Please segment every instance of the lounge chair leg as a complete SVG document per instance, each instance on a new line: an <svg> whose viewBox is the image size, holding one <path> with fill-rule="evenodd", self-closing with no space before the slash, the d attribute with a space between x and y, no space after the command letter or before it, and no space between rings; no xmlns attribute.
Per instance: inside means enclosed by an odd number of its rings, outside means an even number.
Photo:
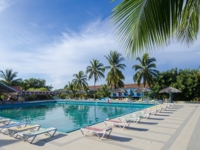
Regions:
<svg viewBox="0 0 200 150"><path fill-rule="evenodd" d="M30 143L32 144L34 140L36 137L35 135ZM28 142L28 139L27 140Z"/></svg>

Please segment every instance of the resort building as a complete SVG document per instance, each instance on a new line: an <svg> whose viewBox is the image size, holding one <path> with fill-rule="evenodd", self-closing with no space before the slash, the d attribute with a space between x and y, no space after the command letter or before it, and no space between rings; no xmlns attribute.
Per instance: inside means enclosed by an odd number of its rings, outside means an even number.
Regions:
<svg viewBox="0 0 200 150"><path fill-rule="evenodd" d="M139 88L143 88L143 87L142 83L139 87L138 84L124 84L124 85L123 89L127 92L123 93L121 93L121 97L126 97L130 96L134 98L140 98L142 97L142 93L137 92L135 91ZM101 85L96 85L98 86L93 87L95 86L89 86L89 89L93 91L95 91L99 89L100 89ZM112 92L111 97L116 98L114 97L119 97L119 93L113 93Z"/></svg>

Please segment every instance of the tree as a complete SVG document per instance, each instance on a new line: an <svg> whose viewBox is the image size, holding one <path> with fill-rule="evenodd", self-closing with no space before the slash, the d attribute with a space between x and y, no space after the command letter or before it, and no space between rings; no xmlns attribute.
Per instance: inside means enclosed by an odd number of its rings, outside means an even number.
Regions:
<svg viewBox="0 0 200 150"><path fill-rule="evenodd" d="M14 86L19 85L22 81L22 79L20 78L16 79L18 72L13 72L13 70L11 69L6 69L6 71L4 72L0 70L0 78L2 79L1 82L9 86Z"/></svg>
<svg viewBox="0 0 200 150"><path fill-rule="evenodd" d="M153 91L155 96L158 97L160 96L159 91L162 89L170 86L176 88L180 90L182 92L177 94L173 93L174 98L172 99L179 100L193 100L197 98L200 98L200 71L197 69L182 69L178 70L177 68L173 68L173 69L159 73L157 78L156 78L154 86L152 87L152 91ZM164 94L167 96L168 98L168 94Z"/></svg>
<svg viewBox="0 0 200 150"><path fill-rule="evenodd" d="M103 85L101 85L101 87L97 92L98 97L101 98L106 97L110 97L111 93L110 90L109 90L107 85L105 84Z"/></svg>
<svg viewBox="0 0 200 150"><path fill-rule="evenodd" d="M110 70L107 75L106 80L109 86L114 87L114 89L118 88L119 87L123 87L123 81L125 78L121 70L125 70L126 65L121 63L121 62L125 60L123 56L122 58L122 55L116 51L110 51L110 53L107 57L106 55L105 57L108 61L110 65L105 67L106 69L110 69Z"/></svg>
<svg viewBox="0 0 200 150"><path fill-rule="evenodd" d="M88 66L86 69L86 74L89 74L88 78L89 80L93 78L94 78L94 88L96 83L99 79L104 78L104 74L105 68L102 66L104 66L103 64L98 61L100 60L93 59L93 61L90 61L91 66Z"/></svg>
<svg viewBox="0 0 200 150"><path fill-rule="evenodd" d="M72 80L72 83L75 84L78 89L84 89L84 87L88 86L87 80L87 76L85 75L83 71L79 71L78 74L76 74L72 75L76 78Z"/></svg>
<svg viewBox="0 0 200 150"><path fill-rule="evenodd" d="M68 93L73 95L71 96L75 96L75 94L77 91L76 85L71 82L68 82L68 83L64 88L69 91Z"/></svg>
<svg viewBox="0 0 200 150"><path fill-rule="evenodd" d="M113 23L116 27L118 40L124 47L129 56L133 56L138 53L145 51L153 50L159 46L169 43L171 39L176 39L181 42L185 42L189 44L196 40L198 33L200 20L199 22L200 10L199 12L200 0L124 0L112 11L112 17Z"/></svg>
<svg viewBox="0 0 200 150"><path fill-rule="evenodd" d="M29 79L25 79L22 84L22 86L24 90L28 90L30 88L37 89L41 88L45 88L49 91L53 88L52 85L46 85L46 80L42 79L31 78Z"/></svg>
<svg viewBox="0 0 200 150"><path fill-rule="evenodd" d="M134 82L137 82L138 85L140 85L142 79L143 81L143 85L145 88L147 83L149 87L153 85L154 78L158 76L156 75L160 72L153 68L156 68L156 64L154 63L156 60L155 58L151 58L150 59L149 54L145 53L142 58L138 57L135 59L137 60L141 63L138 65L137 64L132 67L136 72L134 76L133 77Z"/></svg>

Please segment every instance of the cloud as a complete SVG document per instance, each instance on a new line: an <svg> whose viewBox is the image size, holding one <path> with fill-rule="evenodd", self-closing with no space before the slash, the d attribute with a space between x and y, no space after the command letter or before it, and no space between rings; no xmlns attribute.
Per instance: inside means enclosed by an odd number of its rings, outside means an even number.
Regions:
<svg viewBox="0 0 200 150"><path fill-rule="evenodd" d="M10 6L12 3L13 5L13 0L0 0L0 12L4 11L4 10Z"/></svg>
<svg viewBox="0 0 200 150"><path fill-rule="evenodd" d="M97 19L97 20L89 23L82 26L78 32L76 32L67 28L58 36L48 35L54 37L47 42L45 38L40 38L48 36L43 34L42 30L37 30L37 37L35 33L36 31L15 29L25 36L16 40L15 38L11 38L13 33L7 38L0 37L1 41L0 48L1 53L0 57L1 71L11 67L15 71L19 72L18 77L25 79L33 77L34 78L41 78L46 80L48 85L52 84L55 89L64 87L67 83L73 79L73 74L77 73L82 70L84 72L92 59L97 59L105 65L109 65L103 55L107 55L111 50L117 50L124 55L123 51L119 49L118 43L116 43L113 33L108 20L103 20ZM183 68L188 67L194 68L195 66L199 67L198 61L199 56L198 47L200 47L198 39L189 49L182 47L180 49L180 44L174 43L167 47L154 52L150 54L151 57L155 57L157 60L157 66L158 70L166 70L175 67ZM128 64L125 72L124 73L126 78L125 83L133 83L133 79L134 71L131 67L138 62L129 60L123 63ZM104 78L102 80L96 84L106 83ZM93 86L93 79L88 83Z"/></svg>

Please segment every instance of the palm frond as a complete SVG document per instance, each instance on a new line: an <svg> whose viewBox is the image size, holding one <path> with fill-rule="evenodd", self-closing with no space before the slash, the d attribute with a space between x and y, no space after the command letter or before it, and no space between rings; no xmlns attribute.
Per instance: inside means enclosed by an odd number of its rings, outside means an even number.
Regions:
<svg viewBox="0 0 200 150"><path fill-rule="evenodd" d="M134 57L143 52L148 52L154 50L158 47L169 42L172 38L177 37L181 41L186 41L186 43L190 43L194 41L197 37L199 29L199 19L200 11L199 6L200 0L123 0L117 7L113 9L111 18L116 29L116 34L117 38L121 45L126 51L127 57Z"/></svg>

